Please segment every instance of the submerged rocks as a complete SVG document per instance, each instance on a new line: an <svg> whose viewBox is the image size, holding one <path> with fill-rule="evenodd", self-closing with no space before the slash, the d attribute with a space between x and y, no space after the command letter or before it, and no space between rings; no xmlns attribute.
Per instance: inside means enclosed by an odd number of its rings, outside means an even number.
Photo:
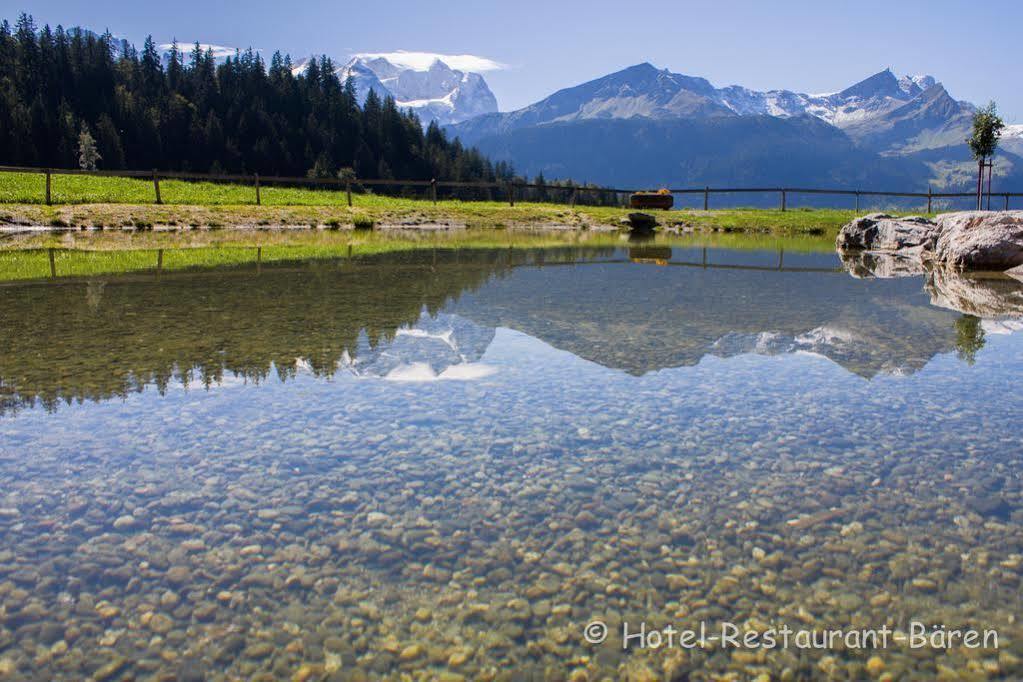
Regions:
<svg viewBox="0 0 1023 682"><path fill-rule="evenodd" d="M943 264L954 268L1003 271L1023 264L1023 211L1003 212L974 211L943 214L933 221L920 217L899 218L879 213L857 218L843 227L836 240L836 247L840 252L853 251L875 252Z"/></svg>

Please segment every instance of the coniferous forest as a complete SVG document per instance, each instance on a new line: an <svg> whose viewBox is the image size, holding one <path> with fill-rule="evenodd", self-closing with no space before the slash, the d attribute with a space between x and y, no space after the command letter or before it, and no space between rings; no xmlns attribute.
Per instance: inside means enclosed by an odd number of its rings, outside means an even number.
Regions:
<svg viewBox="0 0 1023 682"><path fill-rule="evenodd" d="M474 149L464 147L432 123L424 129L415 113L400 110L393 99L370 95L361 107L351 83L341 82L329 57L313 59L297 76L289 56L274 53L268 67L259 54L248 49L218 64L209 51L176 49L164 60L150 36L140 52L129 43L81 29L38 28L31 17L22 13L13 27L5 20L0 26L0 164L79 168L82 132L94 139L100 169L150 169L321 177L332 177L350 167L358 177L492 181L512 178L513 170L505 163L492 164Z"/></svg>

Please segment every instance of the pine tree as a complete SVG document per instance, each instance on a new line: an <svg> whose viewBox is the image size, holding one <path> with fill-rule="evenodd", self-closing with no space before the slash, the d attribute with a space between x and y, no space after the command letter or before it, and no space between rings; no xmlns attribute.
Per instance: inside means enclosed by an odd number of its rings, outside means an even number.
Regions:
<svg viewBox="0 0 1023 682"><path fill-rule="evenodd" d="M37 28L31 16L22 13L13 28L7 21L0 22L0 164L64 167L89 166L90 159L110 169L122 168L242 172L268 175L334 177L340 168L353 169L360 177L371 178L381 173L411 179L505 180L515 175L508 164L494 166L476 151L448 138L435 123L426 128L415 114L372 92L362 107L352 79L340 80L331 59L321 56L309 59L304 73L294 74L291 56L275 54L268 65L252 50L240 51L218 65L210 50L195 44L187 58L173 42L165 66L154 40L148 36L140 52L127 43L79 29ZM83 146L83 132L93 139Z"/></svg>
<svg viewBox="0 0 1023 682"><path fill-rule="evenodd" d="M83 170L96 170L98 161L102 158L98 151L95 140L89 131L87 126L83 125L79 134L78 141L78 154L79 168Z"/></svg>

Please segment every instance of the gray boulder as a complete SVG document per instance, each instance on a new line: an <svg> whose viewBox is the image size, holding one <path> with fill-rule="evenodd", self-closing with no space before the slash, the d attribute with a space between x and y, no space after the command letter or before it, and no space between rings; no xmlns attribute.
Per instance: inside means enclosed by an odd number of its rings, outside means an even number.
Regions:
<svg viewBox="0 0 1023 682"><path fill-rule="evenodd" d="M938 226L933 222L925 218L915 216L903 218L897 218L888 214L878 213L860 217L843 226L836 240L836 246L840 251L851 250L865 250L869 251L918 253L932 249L938 237Z"/></svg>
<svg viewBox="0 0 1023 682"><path fill-rule="evenodd" d="M944 214L936 218L940 233L934 248L934 260L959 269L976 269L1004 271L1023 264L1023 211L999 212L974 211Z"/></svg>

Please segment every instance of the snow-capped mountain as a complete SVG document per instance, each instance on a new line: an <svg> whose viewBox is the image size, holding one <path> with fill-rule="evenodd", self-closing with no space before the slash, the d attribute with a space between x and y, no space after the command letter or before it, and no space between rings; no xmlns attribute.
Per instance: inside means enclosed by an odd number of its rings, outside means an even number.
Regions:
<svg viewBox="0 0 1023 682"><path fill-rule="evenodd" d="M929 184L937 189L966 187L973 164L966 144L974 105L954 99L932 75L898 76L888 68L842 90L824 94L809 94L786 90L759 91L740 86L717 87L704 78L682 75L644 63L559 91L534 104L512 112L483 115L450 127L451 133L496 160L510 161L520 172L556 177L570 177L625 187L716 184L757 186L762 183L859 188L868 186L924 190ZM1010 126L995 171L1011 185L1016 177L1023 179L1022 137Z"/></svg>
<svg viewBox="0 0 1023 682"><path fill-rule="evenodd" d="M352 77L361 104L372 89L380 96L393 96L400 108L413 108L424 122L434 120L441 124L457 123L479 115L497 112L497 101L481 74L454 69L439 58L434 58L426 65L421 60L398 63L382 55L361 55L353 58L337 70L338 77L343 80ZM294 68L296 74L303 72L309 62L303 61Z"/></svg>
<svg viewBox="0 0 1023 682"><path fill-rule="evenodd" d="M810 114L840 128L845 128L894 110L906 104L934 86L940 87L932 76L905 76L899 79L889 70L884 70L840 92L814 95L782 90L759 92L739 86L729 86L716 92L723 104L739 115L767 115L787 117Z"/></svg>
<svg viewBox="0 0 1023 682"><path fill-rule="evenodd" d="M642 118L661 120L731 116L768 116L782 118L812 116L850 133L854 139L867 136L870 123L901 110L899 120L906 121L909 110L901 111L910 104L929 105L931 113L938 113L938 120L925 120L926 125L940 125L973 112L972 104L954 101L932 76L907 76L899 78L889 70L882 71L842 91L825 94L807 94L784 90L758 91L735 85L717 88L705 79L660 70L648 63L643 63L578 86L562 90L535 104L517 111L484 118L459 130L470 142L482 136L532 125L587 119L619 119Z"/></svg>

